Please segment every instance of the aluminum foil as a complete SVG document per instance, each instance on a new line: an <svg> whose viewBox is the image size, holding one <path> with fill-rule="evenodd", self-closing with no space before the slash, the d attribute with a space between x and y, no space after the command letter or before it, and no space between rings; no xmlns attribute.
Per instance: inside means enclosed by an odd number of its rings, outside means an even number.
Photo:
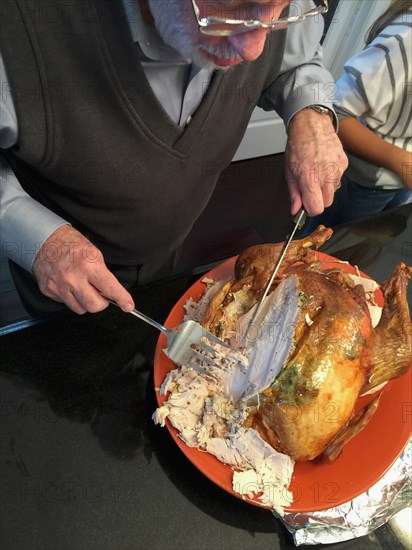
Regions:
<svg viewBox="0 0 412 550"><path fill-rule="evenodd" d="M347 503L321 511L304 513L285 513L284 517L275 516L280 519L291 533L297 546L302 545L329 544L345 541L369 534L377 528L383 525L402 510L412 505L412 438L399 457L382 478L367 491Z"/></svg>

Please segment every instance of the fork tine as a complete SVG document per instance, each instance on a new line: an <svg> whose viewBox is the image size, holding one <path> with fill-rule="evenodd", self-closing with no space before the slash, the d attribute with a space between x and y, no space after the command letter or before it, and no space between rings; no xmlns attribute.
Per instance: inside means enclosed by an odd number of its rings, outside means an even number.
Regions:
<svg viewBox="0 0 412 550"><path fill-rule="evenodd" d="M188 367L192 368L196 371L201 374L209 374L204 367L193 361L189 359L186 361L185 362L185 366Z"/></svg>
<svg viewBox="0 0 412 550"><path fill-rule="evenodd" d="M190 349L192 355L193 355L204 363L210 366L216 367L220 369L223 367L220 364L216 363L210 358L204 355L198 351L192 348Z"/></svg>
<svg viewBox="0 0 412 550"><path fill-rule="evenodd" d="M225 347L230 348L230 345L225 342L214 335L208 331L207 331L204 329L202 333L202 337L207 339L215 343Z"/></svg>
<svg viewBox="0 0 412 550"><path fill-rule="evenodd" d="M207 344L202 340L199 344L195 344L197 345L204 351L208 352L214 355L216 354L216 349L211 346Z"/></svg>
<svg viewBox="0 0 412 550"><path fill-rule="evenodd" d="M203 375L211 378L215 380L217 380L218 379L215 372L213 371L207 370L202 366L196 363L195 360L189 360L184 364L188 367L192 368L199 373Z"/></svg>

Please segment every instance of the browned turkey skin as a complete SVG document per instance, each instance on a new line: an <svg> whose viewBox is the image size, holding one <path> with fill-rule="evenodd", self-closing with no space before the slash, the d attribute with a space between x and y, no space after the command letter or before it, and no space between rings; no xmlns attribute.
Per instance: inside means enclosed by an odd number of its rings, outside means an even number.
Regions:
<svg viewBox="0 0 412 550"><path fill-rule="evenodd" d="M320 246L333 232L321 226L313 234L300 241L295 241L284 261L271 290L275 288L283 277L296 277L298 290L302 297L298 322L294 328L294 348L273 384L262 393L260 407L251 413L245 424L256 429L262 437L276 449L289 455L297 461L311 460L320 457L325 460L334 460L347 442L367 424L377 406L377 400L354 418L353 410L359 394L408 371L412 362L412 327L406 296L407 284L412 275L412 268L399 264L390 280L382 285L384 304L381 320L374 330L363 293L342 269L323 270L310 246ZM235 276L214 298L203 321L208 328L223 337L234 328L238 317L249 310L258 300L269 277L281 245L262 245L249 249L240 255L236 263Z"/></svg>
<svg viewBox="0 0 412 550"><path fill-rule="evenodd" d="M282 243L258 245L247 249L238 256L235 266L235 277L226 284L212 300L201 324L220 337L235 329L236 322L239 316L249 311L260 298L270 277L275 263L282 249ZM293 241L290 245L271 288L273 290L278 285L285 270L299 260L313 267L322 267L311 247L318 248L332 236L332 230L320 225L315 232L301 240ZM237 297L239 306L234 313L231 305Z"/></svg>
<svg viewBox="0 0 412 550"><path fill-rule="evenodd" d="M351 290L346 290L332 277L306 269L294 270L299 279L299 289L307 298L307 302L303 308L295 332L296 347L273 385L265 391L259 411L251 417L251 425L277 450L285 453L300 461L313 459L321 453L328 442L344 427L351 415L358 395L367 378L367 367L362 361L363 351L372 334L372 325L366 307ZM313 323L308 327L307 318Z"/></svg>

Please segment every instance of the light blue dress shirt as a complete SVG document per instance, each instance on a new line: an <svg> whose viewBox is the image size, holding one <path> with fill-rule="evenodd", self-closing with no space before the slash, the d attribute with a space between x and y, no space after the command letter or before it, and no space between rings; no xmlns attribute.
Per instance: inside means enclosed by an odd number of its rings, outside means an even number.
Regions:
<svg viewBox="0 0 412 550"><path fill-rule="evenodd" d="M208 88L214 70L198 68L164 43L154 28L146 23L141 16L138 0L123 0L132 38L138 42L143 55L141 62L147 78L159 102L173 121L184 130L184 126L190 122L191 115L195 112ZM286 47L279 77L275 85L262 96L260 103L265 110L275 110L283 118L286 127L295 113L311 104L322 104L332 109L333 98L328 98L333 77L322 65L322 51L319 45L323 30L323 20L312 18L289 28L287 32ZM68 223L31 198L22 188L7 162L0 155L0 231L2 259L8 257L26 269L30 271L36 254L46 239L59 227ZM12 96L3 61L0 54L0 148L6 149L18 143L18 124ZM313 4L308 0L300 0L301 10L306 12Z"/></svg>

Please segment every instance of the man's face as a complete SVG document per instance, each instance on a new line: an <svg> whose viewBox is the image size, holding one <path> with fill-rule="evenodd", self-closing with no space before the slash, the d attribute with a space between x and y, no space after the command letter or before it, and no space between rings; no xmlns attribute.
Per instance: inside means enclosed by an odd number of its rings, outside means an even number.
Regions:
<svg viewBox="0 0 412 550"><path fill-rule="evenodd" d="M236 65L244 61L252 61L258 58L263 50L268 30L261 28L235 35L224 37L214 37L205 35L200 32L193 9L191 0L149 0L149 6L153 16L157 30L164 41L185 57L192 59L195 64L201 67L226 68ZM289 4L291 0L257 0L250 2L242 0L196 0L202 17L213 16L234 19L246 19L252 15L263 21L278 19L283 9Z"/></svg>

